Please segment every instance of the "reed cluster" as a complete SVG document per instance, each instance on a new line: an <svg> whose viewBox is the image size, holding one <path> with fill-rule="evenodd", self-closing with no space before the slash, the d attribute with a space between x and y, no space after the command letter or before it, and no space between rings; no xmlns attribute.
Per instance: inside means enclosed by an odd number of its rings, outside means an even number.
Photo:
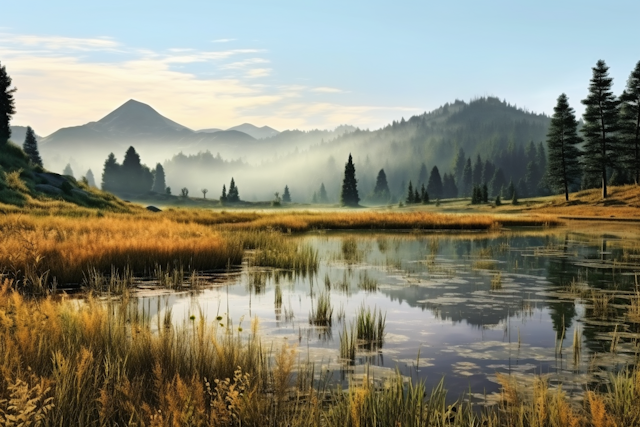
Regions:
<svg viewBox="0 0 640 427"><path fill-rule="evenodd" d="M365 307L363 304L358 310L356 317L356 324L357 338L360 344L368 347L372 349L381 347L384 341L386 318L386 314L383 315L380 309Z"/></svg>
<svg viewBox="0 0 640 427"><path fill-rule="evenodd" d="M333 308L330 299L330 294L323 292L318 295L316 302L316 307L312 309L309 318L309 323L316 326L332 326Z"/></svg>

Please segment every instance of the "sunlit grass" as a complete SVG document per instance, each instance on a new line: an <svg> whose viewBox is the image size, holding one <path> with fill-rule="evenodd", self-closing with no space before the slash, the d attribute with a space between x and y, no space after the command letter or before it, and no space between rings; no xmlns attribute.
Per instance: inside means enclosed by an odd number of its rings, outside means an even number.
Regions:
<svg viewBox="0 0 640 427"><path fill-rule="evenodd" d="M318 295L315 308L312 308L309 318L309 323L316 326L332 326L333 308L330 299L330 294L322 292Z"/></svg>

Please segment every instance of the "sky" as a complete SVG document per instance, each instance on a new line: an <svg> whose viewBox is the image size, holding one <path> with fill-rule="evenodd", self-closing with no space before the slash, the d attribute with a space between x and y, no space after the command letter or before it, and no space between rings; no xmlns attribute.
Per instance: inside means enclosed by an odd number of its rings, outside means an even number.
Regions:
<svg viewBox="0 0 640 427"><path fill-rule="evenodd" d="M592 68L598 59L605 59L614 80L614 91L619 94L640 57L639 0L579 1L544 0L354 1L242 1L55 0L4 1L0 23L0 61L17 86L14 125L30 125L42 137L62 128L98 120L131 98L149 104L168 118L193 129L226 128L246 122L278 129L329 129L344 123L373 130L459 99L467 101L482 96L495 96L533 112L551 114L557 98L564 91L579 115L584 111L580 101L586 96Z"/></svg>

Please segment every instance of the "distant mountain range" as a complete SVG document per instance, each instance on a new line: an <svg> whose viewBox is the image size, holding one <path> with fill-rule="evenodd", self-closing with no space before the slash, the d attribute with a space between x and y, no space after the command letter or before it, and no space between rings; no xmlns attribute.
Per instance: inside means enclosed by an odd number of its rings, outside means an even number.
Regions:
<svg viewBox="0 0 640 427"><path fill-rule="evenodd" d="M260 162L267 158L271 158L337 137L356 129L351 126L341 126L334 131L323 130L306 132L294 130L282 133L268 126L260 127L246 123L224 130L216 128L212 128L195 131L164 116L147 104L131 99L99 120L82 125L62 128L45 137L39 137L40 150L46 163L53 170L62 170L67 163L76 164L81 170L88 166L93 169L100 168L109 153L113 152L117 157L122 155L129 146L134 146L148 164L161 162L181 152L191 154L209 151L230 159L242 158L248 161ZM12 126L12 140L20 145L24 140L26 128L21 126Z"/></svg>

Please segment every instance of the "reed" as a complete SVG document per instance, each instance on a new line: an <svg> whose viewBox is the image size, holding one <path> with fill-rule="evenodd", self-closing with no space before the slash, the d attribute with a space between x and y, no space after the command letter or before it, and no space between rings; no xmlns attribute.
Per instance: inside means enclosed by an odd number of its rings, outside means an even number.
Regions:
<svg viewBox="0 0 640 427"><path fill-rule="evenodd" d="M591 292L591 299L593 315L600 318L605 319L609 317L613 314L613 307L611 306L612 296L602 292L597 292L593 289Z"/></svg>
<svg viewBox="0 0 640 427"><path fill-rule="evenodd" d="M356 348L357 331L353 322L350 322L349 328L343 321L343 328L342 333L339 334L339 340L340 344L339 351L340 358L353 362L355 360Z"/></svg>
<svg viewBox="0 0 640 427"><path fill-rule="evenodd" d="M384 340L384 332L386 321L386 314L383 315L379 308L376 312L376 308L365 307L364 304L360 306L356 315L356 324L357 338L360 345L367 346L372 349L382 347Z"/></svg>
<svg viewBox="0 0 640 427"><path fill-rule="evenodd" d="M318 296L316 303L316 307L312 309L309 318L309 323L316 326L331 326L332 324L333 308L331 304L330 298L330 294L322 292Z"/></svg>

